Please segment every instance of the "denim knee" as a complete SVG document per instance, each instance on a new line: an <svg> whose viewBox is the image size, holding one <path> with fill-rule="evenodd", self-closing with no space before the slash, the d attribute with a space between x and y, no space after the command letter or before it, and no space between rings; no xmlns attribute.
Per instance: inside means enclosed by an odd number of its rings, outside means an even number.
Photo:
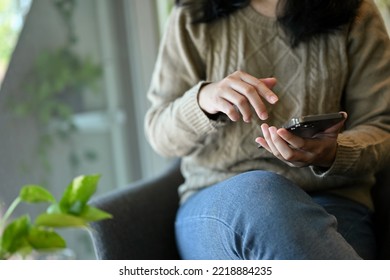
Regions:
<svg viewBox="0 0 390 280"><path fill-rule="evenodd" d="M194 252L203 252L192 258L207 258L207 251L212 251L209 258L267 259L348 259L359 258L353 250L337 232L337 226L336 219L317 204L304 191L287 179L277 174L263 171L250 171L233 177L225 181L201 191L188 200L181 208L178 214L176 226L179 248L186 257L190 258Z"/></svg>
<svg viewBox="0 0 390 280"><path fill-rule="evenodd" d="M195 195L199 211L205 210L207 215L220 217L226 215L232 215L232 212L236 215L244 216L239 219L246 219L256 217L262 217L263 220L272 212L272 220L280 211L281 215L285 215L286 209L292 208L289 204L301 198L301 196L307 196L306 199L310 199L309 196L287 179L282 176L272 172L260 171L250 171L235 176L213 186L206 188ZM235 209L240 211L222 211L226 207L233 210ZM196 215L201 214L197 212Z"/></svg>
<svg viewBox="0 0 390 280"><path fill-rule="evenodd" d="M297 206L297 202L301 201L306 203L311 202L311 197L299 187L289 180L282 176L272 172L262 171L250 171L238 175L227 180L215 186L214 195L215 203L219 200L221 204L225 204L229 203L233 206L240 207L242 211L248 211L248 215L258 214L267 216L272 213L272 220L278 215L284 216L291 211Z"/></svg>

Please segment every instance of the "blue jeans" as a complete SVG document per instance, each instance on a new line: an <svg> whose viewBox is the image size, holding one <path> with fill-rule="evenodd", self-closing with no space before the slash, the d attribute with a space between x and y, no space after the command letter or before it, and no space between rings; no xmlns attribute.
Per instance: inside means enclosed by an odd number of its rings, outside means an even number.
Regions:
<svg viewBox="0 0 390 280"><path fill-rule="evenodd" d="M176 220L176 239L180 255L184 259L234 259L240 260L251 259L260 260L265 259L302 260L371 259L375 258L376 244L371 217L371 213L365 206L347 199L327 194L317 194L309 195L286 178L271 172L259 171L251 171L233 177L227 180L202 190L188 199L179 209Z"/></svg>

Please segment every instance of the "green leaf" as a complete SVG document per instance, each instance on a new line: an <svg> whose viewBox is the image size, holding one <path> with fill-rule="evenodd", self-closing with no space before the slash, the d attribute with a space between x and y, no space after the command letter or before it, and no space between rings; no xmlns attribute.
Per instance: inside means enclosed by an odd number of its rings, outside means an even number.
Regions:
<svg viewBox="0 0 390 280"><path fill-rule="evenodd" d="M83 219L72 215L59 213L53 213L51 214L45 213L38 216L35 221L35 224L39 226L54 227L54 228L63 227L83 227L87 226L87 222Z"/></svg>
<svg viewBox="0 0 390 280"><path fill-rule="evenodd" d="M19 196L20 197L22 201L30 203L49 202L54 202L56 201L52 194L44 188L40 186L36 185L25 185L21 190Z"/></svg>
<svg viewBox="0 0 390 280"><path fill-rule="evenodd" d="M26 247L30 247L26 239L31 225L30 218L26 215L21 217L8 224L4 230L1 241L2 251L5 251L11 254L16 252Z"/></svg>
<svg viewBox="0 0 390 280"><path fill-rule="evenodd" d="M56 214L61 213L62 213L61 209L58 203L56 203L51 205L47 208L46 213L51 214L58 213Z"/></svg>
<svg viewBox="0 0 390 280"><path fill-rule="evenodd" d="M84 219L89 222L102 220L104 219L108 219L112 218L112 215L104 211L94 207L87 205L84 210L81 216Z"/></svg>
<svg viewBox="0 0 390 280"><path fill-rule="evenodd" d="M66 247L66 243L64 239L57 233L52 230L40 227L34 227L30 229L30 230L27 238L29 242L34 249L49 249L64 248Z"/></svg>
<svg viewBox="0 0 390 280"><path fill-rule="evenodd" d="M75 215L80 215L87 203L91 196L95 193L100 176L98 173L94 175L85 175L79 176L72 180L71 184L66 189L60 202L60 206L63 211Z"/></svg>

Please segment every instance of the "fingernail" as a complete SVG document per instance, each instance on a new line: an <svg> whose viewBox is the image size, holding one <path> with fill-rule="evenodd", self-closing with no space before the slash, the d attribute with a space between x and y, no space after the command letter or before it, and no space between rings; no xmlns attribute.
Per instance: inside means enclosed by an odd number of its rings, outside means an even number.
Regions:
<svg viewBox="0 0 390 280"><path fill-rule="evenodd" d="M278 101L278 97L276 96L271 96L270 101L273 105L275 103Z"/></svg>
<svg viewBox="0 0 390 280"><path fill-rule="evenodd" d="M263 120L266 120L268 118L268 114L265 112L264 112L260 114L260 118Z"/></svg>

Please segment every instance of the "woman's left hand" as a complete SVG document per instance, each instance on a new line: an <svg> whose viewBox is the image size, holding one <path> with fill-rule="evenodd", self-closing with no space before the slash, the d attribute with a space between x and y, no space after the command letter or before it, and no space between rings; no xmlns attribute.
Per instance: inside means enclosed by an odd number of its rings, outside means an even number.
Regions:
<svg viewBox="0 0 390 280"><path fill-rule="evenodd" d="M337 148L337 137L346 120L344 120L321 133L316 134L313 138L303 138L295 135L283 128L270 127L265 123L261 126L263 134L263 137L258 137L255 141L278 158L293 167L299 167L314 166L328 168L332 165L336 156Z"/></svg>

